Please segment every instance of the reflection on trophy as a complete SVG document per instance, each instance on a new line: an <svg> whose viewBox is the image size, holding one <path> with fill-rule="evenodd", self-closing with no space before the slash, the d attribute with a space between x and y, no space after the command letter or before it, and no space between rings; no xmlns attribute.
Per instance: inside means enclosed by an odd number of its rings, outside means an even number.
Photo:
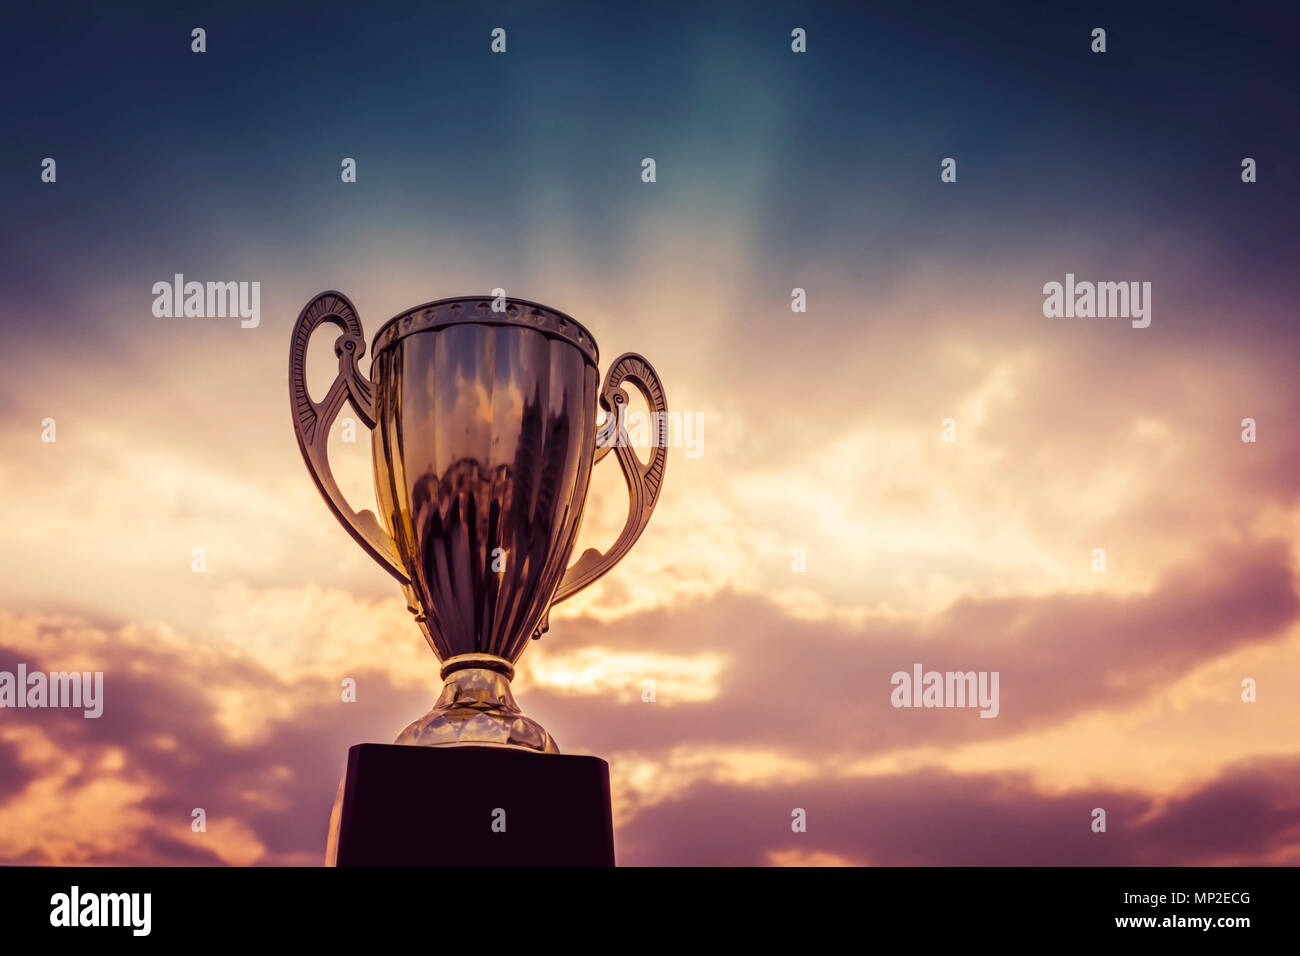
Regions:
<svg viewBox="0 0 1300 956"><path fill-rule="evenodd" d="M550 733L520 710L510 688L515 665L530 641L546 633L549 609L598 579L625 555L645 528L657 499L667 461L664 436L653 442L648 463L642 463L627 441L620 410L630 400L624 384L639 388L661 430L667 413L662 385L648 361L630 352L612 362L598 396L598 351L592 335L571 317L535 303L510 298L498 312L489 298L450 298L418 306L389 320L375 335L369 379L357 367L365 348L362 326L351 302L339 292L325 292L312 299L297 318L290 351L289 382L296 435L308 469L331 510L359 544L401 584L409 609L441 663L444 688L432 710L402 731L395 743L423 748L489 748L559 755ZM382 524L371 511L355 512L345 501L330 471L326 453L329 429L346 402L372 431L374 478ZM605 554L590 549L569 567L593 468L612 450L621 466L630 495L630 512L620 536ZM312 332L327 321L343 329L335 343L340 372L322 402L312 402L305 385L305 357ZM596 425L597 399L607 415ZM406 750L392 759L413 760Z"/></svg>

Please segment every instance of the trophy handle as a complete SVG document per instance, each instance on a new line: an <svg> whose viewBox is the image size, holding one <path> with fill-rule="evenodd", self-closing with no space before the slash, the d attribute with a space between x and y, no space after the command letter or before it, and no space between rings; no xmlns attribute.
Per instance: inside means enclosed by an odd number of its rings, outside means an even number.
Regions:
<svg viewBox="0 0 1300 956"><path fill-rule="evenodd" d="M291 406L298 443L309 472L331 511L362 548L406 588L411 584L392 539L371 511L354 512L347 503L330 470L327 452L329 430L345 402L349 402L369 430L376 426L376 403L373 383L360 374L356 363L365 351L364 333L355 308L347 297L335 291L328 291L315 296L302 310L293 329L289 361L289 381ZM315 329L325 321L339 326L344 332L335 341L334 350L339 359L339 372L322 402L313 403L305 385L305 362L308 343Z"/></svg>
<svg viewBox="0 0 1300 956"><path fill-rule="evenodd" d="M629 514L622 532L612 547L604 554L590 548L566 571L551 603L556 604L579 592L609 571L633 546L648 523L661 489L667 458L667 408L664 390L655 370L645 358L635 353L624 353L610 366L600 396L600 405L607 412L606 420L597 431L593 468L613 449L620 463L629 491ZM648 464L643 465L628 442L624 417L628 396L621 387L624 382L631 382L640 390L650 409L655 439Z"/></svg>

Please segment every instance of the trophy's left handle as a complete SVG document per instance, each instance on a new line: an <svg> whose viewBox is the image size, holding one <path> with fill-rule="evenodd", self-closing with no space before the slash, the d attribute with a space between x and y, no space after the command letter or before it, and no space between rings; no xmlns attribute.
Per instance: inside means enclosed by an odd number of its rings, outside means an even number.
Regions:
<svg viewBox="0 0 1300 956"><path fill-rule="evenodd" d="M552 601L553 606L586 587L610 570L633 546L650 520L662 485L667 459L667 406L663 387L656 372L646 359L636 353L624 353L609 367L599 401L607 416L597 434L593 468L613 449L621 466L629 492L629 513L623 530L613 546L604 554L590 548L566 571ZM628 396L621 386L630 382L640 390L650 409L655 438L648 463L642 464L629 442L625 426L625 415Z"/></svg>
<svg viewBox="0 0 1300 956"><path fill-rule="evenodd" d="M329 429L346 402L350 404L369 430L376 426L376 402L374 384L360 374L357 363L365 351L364 333L355 308L347 297L338 292L328 291L317 295L302 310L293 329L289 362L289 381L291 405L298 443L309 472L331 511L362 548L404 586L411 584L391 537L370 510L356 512L347 503L330 470L327 452ZM306 387L305 364L308 344L315 329L325 321L339 326L344 332L335 341L334 349L339 361L339 373L321 403L312 402Z"/></svg>

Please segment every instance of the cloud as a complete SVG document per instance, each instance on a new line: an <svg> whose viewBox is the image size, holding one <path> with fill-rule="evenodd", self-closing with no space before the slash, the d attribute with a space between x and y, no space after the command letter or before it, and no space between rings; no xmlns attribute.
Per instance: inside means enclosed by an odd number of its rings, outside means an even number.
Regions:
<svg viewBox="0 0 1300 956"><path fill-rule="evenodd" d="M761 865L770 863L916 866L921 865L991 866L1293 864L1300 856L1300 759L1291 758L1231 767L1187 794L1167 800L1116 788L1082 789L1053 794L1041 792L1015 774L958 775L932 768L901 775L808 781L756 789L707 783L641 813L620 830L620 863L651 865ZM790 829L794 807L806 810L807 832L797 834ZM1093 809L1106 809L1107 832L1092 832Z"/></svg>
<svg viewBox="0 0 1300 956"><path fill-rule="evenodd" d="M1281 638L1300 612L1291 574L1289 549L1280 540L1224 546L1167 574L1152 592L1132 595L1074 594L960 600L935 616L868 616L858 621L794 617L772 602L731 592L671 610L657 609L611 625L586 618L555 623L534 656L602 649L612 655L631 647L671 659L662 676L676 674L694 656L701 676L716 668L713 647L727 646L726 662L711 680L717 691L697 701L671 701L670 690L660 690L656 705L611 693L604 703L538 686L522 702L547 723L582 728L575 744L598 754L626 748L762 743L767 747L862 755L921 745L954 745L1036 731L1092 710L1122 709L1147 699L1206 661L1252 644ZM916 663L937 671L999 671L1001 712L995 719L978 719L974 710L897 710L890 705L891 675ZM640 679L660 676L649 658ZM548 664L537 664L537 674L546 675Z"/></svg>
<svg viewBox="0 0 1300 956"><path fill-rule="evenodd" d="M318 675L288 675L261 664L240 649L224 645L200 646L159 629L128 625L109 631L64 619L0 614L0 629L8 643L0 652L0 668L12 670L20 659L31 669L80 667L104 671L104 716L91 721L61 710L4 710L0 724L0 756L14 766L0 811L0 858L15 862L39 857L55 863L157 863L161 862L312 863L322 860L328 814L349 745L368 739L389 739L408 721L431 706L432 689L393 685L384 673L363 665L348 670L360 688L356 704L341 703L339 681ZM207 833L190 830L195 807L207 812Z"/></svg>
<svg viewBox="0 0 1300 956"><path fill-rule="evenodd" d="M1282 758L1235 771L1182 798L1099 785L1052 793L1026 773L992 769L959 773L944 767L941 752L1044 731L1080 714L1115 715L1161 694L1196 666L1280 635L1297 614L1285 547L1266 541L1217 553L1170 573L1152 594L965 599L934 617L815 621L790 615L778 605L729 592L674 611L653 609L611 624L593 617L568 617L523 660L517 691L525 709L555 733L565 751L603 753L613 764L620 849L625 862L775 863L1014 862L1046 851L1077 862L1212 859L1232 851L1253 859L1290 850L1262 846L1265 833L1288 834L1294 822L1294 768ZM0 858L13 862L313 863L320 861L328 814L348 745L386 740L431 705L437 665L400 616L367 632L356 625L375 616L373 602L310 588L301 593L234 588L214 636L201 641L157 625L102 626L66 616L0 614L0 668L104 670L104 716L95 721L57 710L6 710L1 716ZM897 710L889 706L889 674L918 660L933 669L997 669L1003 674L1001 716L981 721L972 710ZM289 626L319 640L275 643L275 653L260 655L255 641L238 640L241 607L251 634ZM1104 805L1115 822L1109 843L1089 843L1085 814ZM793 843L787 821L795 805L810 810L809 839ZM872 767L871 758L928 752L932 765ZM1252 797L1252 825L1215 828ZM341 676L358 680L358 703L340 701ZM412 648L394 656L386 645L405 629ZM659 675L654 704L640 698L644 678ZM189 829L195 807L207 813L207 833ZM612 629L631 652L607 653ZM284 608L297 608L293 627L281 619Z"/></svg>

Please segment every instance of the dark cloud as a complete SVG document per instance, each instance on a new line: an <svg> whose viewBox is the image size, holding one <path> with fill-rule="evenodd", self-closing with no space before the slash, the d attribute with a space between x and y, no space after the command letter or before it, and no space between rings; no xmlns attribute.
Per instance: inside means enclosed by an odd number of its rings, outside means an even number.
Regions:
<svg viewBox="0 0 1300 956"><path fill-rule="evenodd" d="M1212 863L1220 859L1255 858L1271 854L1286 857L1292 865L1300 861L1300 759L1255 759L1231 766L1217 779L1187 794L1169 800L1161 813L1138 828L1147 862L1158 865L1173 857L1181 862Z"/></svg>
<svg viewBox="0 0 1300 956"><path fill-rule="evenodd" d="M1137 703L1210 660L1250 644L1279 637L1300 611L1291 576L1288 548L1281 541L1227 547L1169 573L1151 593L1128 597L1100 594L962 600L931 620L876 619L857 627L794 618L768 602L731 593L704 602L653 611L610 625L587 619L554 622L546 639L563 648L592 645L687 656L723 651L729 654L714 700L674 704L669 690L659 691L656 705L565 694L545 688L530 688L522 702L566 745L598 753L630 748L651 750L679 744L762 744L811 754L874 753L910 745L957 743L1039 730L1087 711ZM973 709L896 709L890 704L891 675L916 663L937 671L999 671L1000 714L981 719Z"/></svg>
<svg viewBox="0 0 1300 956"><path fill-rule="evenodd" d="M805 782L758 789L702 783L673 800L648 808L619 831L619 860L626 865L757 865L767 863L772 852L833 854L851 863L881 865L1212 865L1223 861L1269 863L1278 855L1300 853L1300 760L1289 758L1229 768L1221 777L1161 807L1152 797L1119 789L1080 789L1053 796L1040 793L1023 776L1012 774L959 775L932 769L902 775ZM807 811L807 831L795 834L791 828L793 808ZM1092 832L1093 809L1106 810L1106 833Z"/></svg>
<svg viewBox="0 0 1300 956"><path fill-rule="evenodd" d="M1266 542L1172 572L1152 594L1137 596L1075 595L962 601L929 621L872 621L859 628L795 619L772 604L728 594L674 611L656 610L608 626L586 619L558 622L546 639L569 648L612 645L684 655L730 648L714 700L674 705L666 684L657 704L617 704L611 696L567 695L536 685L521 693L523 706L553 731L565 749L665 761L671 748L761 747L833 767L844 757L921 744L953 744L1038 730L1087 711L1136 704L1207 660L1279 634L1298 612L1284 547ZM125 851L86 845L83 855L90 862L206 864L222 858L188 833L193 808L202 807L213 835L235 822L262 842L265 863L310 863L323 853L329 810L350 744L387 740L432 703L432 692L397 689L382 671L357 668L358 703L342 704L337 682L316 677L293 682L249 659L122 629L88 643L84 632L52 625L40 630L34 654L0 650L1 660L47 667L71 639L105 671L105 714L95 721L61 710L8 710L5 724L36 727L82 768L65 786L80 788L108 775L144 789L139 806L150 820ZM866 779L742 787L700 782L664 803L643 808L620 833L626 863L759 863L773 850L819 850L875 863L1172 862L1214 859L1228 853L1259 857L1288 845L1299 822L1296 764L1282 762L1239 769L1194 793L1165 803L1121 787L1046 796L1016 775L957 775L936 770ZM936 670L998 670L1002 673L1000 717L982 720L974 710L903 710L890 707L890 674L915 662ZM286 697L292 705L247 742L229 739L219 713L229 693L246 700ZM20 762L17 743L0 743L0 800L12 804L48 767ZM1111 833L1095 837L1086 826L1092 806L1108 809ZM799 805L811 813L808 835L789 834L789 811ZM106 771L103 757L125 754L125 765Z"/></svg>
<svg viewBox="0 0 1300 956"><path fill-rule="evenodd" d="M78 648L97 657L96 667L104 670L104 712L99 719L85 719L77 712L54 710L7 710L1 713L9 725L26 724L44 732L61 755L78 758L81 769L66 781L67 788L85 786L104 776L146 786L148 794L139 804L153 822L133 837L126 854L87 848L87 863L218 863L219 855L180 839L189 835L193 808L204 808L210 834L235 821L247 827L266 847L265 863L301 862L305 854L322 860L329 813L350 744L376 740L388 742L402 726L432 705L431 694L395 689L381 672L359 669L351 672L359 686L357 703L341 703L338 683L314 679L295 687L253 662L136 638L100 641L95 648ZM292 694L296 703L289 717L271 720L254 743L230 742L218 717L216 700L227 689L247 696ZM1 795L20 800L21 788L47 770L18 762L16 745L0 742ZM126 754L125 767L106 772L100 759L113 748ZM47 630L42 640L67 640L56 628ZM33 656L12 655L37 668Z"/></svg>
<svg viewBox="0 0 1300 956"><path fill-rule="evenodd" d="M0 738L0 807L23 792L29 782L37 777L35 771L24 765L21 760L18 745Z"/></svg>

